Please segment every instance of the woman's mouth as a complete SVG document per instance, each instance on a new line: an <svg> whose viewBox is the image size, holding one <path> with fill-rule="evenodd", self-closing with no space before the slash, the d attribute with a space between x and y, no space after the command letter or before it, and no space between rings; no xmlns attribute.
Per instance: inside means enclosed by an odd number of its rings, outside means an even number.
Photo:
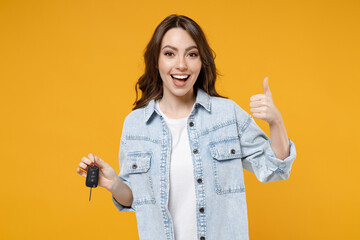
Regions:
<svg viewBox="0 0 360 240"><path fill-rule="evenodd" d="M181 75L171 74L171 76L173 80L174 85L177 87L184 87L186 84L188 78L189 80L190 75Z"/></svg>
<svg viewBox="0 0 360 240"><path fill-rule="evenodd" d="M191 75L171 75L172 78L178 80L186 81L190 76Z"/></svg>

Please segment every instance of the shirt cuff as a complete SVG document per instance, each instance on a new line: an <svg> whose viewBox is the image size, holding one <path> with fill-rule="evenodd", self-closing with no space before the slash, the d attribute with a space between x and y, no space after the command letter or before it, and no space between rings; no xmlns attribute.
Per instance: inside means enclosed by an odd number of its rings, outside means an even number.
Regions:
<svg viewBox="0 0 360 240"><path fill-rule="evenodd" d="M121 204L117 202L113 195L112 194L112 199L115 206L119 211L124 212L135 212L135 208L134 210L133 206L128 207ZM124 181L122 181L126 184L130 187L128 183Z"/></svg>
<svg viewBox="0 0 360 240"><path fill-rule="evenodd" d="M289 177L292 165L296 157L296 152L295 145L289 138L290 152L289 156L282 160L276 157L276 156L271 147L271 140L270 138L268 142L265 146L265 156L267 157L268 161L268 166L267 166L270 171L278 173L279 175L283 175L282 178L286 179Z"/></svg>

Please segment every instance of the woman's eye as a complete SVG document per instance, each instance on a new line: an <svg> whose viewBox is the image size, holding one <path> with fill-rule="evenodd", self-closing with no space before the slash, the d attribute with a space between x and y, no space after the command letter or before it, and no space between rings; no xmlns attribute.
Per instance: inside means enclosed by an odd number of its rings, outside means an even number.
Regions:
<svg viewBox="0 0 360 240"><path fill-rule="evenodd" d="M175 55L171 52L165 52L164 55L168 56L172 56Z"/></svg>
<svg viewBox="0 0 360 240"><path fill-rule="evenodd" d="M194 57L198 56L198 54L194 52L193 53L189 53L189 56Z"/></svg>

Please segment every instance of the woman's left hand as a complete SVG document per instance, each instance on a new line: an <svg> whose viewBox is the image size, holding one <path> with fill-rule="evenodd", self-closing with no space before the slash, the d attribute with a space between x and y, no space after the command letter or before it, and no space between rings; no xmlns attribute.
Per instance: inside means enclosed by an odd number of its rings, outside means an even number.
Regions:
<svg viewBox="0 0 360 240"><path fill-rule="evenodd" d="M260 94L254 95L250 97L250 110L253 114L253 117L256 118L261 119L269 123L269 125L278 121L282 121L282 117L280 112L276 107L273 102L272 96L268 83L268 77L265 77L263 81L263 86L264 94Z"/></svg>

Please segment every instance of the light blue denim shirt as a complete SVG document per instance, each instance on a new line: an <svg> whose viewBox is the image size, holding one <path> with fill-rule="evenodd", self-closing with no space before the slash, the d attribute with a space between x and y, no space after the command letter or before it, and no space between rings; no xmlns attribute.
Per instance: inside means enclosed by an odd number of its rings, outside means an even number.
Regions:
<svg viewBox="0 0 360 240"><path fill-rule="evenodd" d="M248 223L243 168L253 172L260 182L268 182L278 180L284 180L289 177L292 164L296 156L296 151L293 143L289 138L290 148L290 154L285 160L281 160L276 157L270 145L270 140L266 135L256 124L252 117L231 100L223 98L211 97L202 90L198 90L195 103L187 122L187 128L193 163L197 216L198 240L217 240L221 239L242 240L248 239ZM133 111L125 118L119 150L120 179L131 188L133 195L133 202L130 208L122 206L113 199L116 206L121 212L135 211L140 240L174 240L173 223L168 209L169 195L169 180L171 139L169 130L162 116L155 108L154 99L147 106Z"/></svg>

